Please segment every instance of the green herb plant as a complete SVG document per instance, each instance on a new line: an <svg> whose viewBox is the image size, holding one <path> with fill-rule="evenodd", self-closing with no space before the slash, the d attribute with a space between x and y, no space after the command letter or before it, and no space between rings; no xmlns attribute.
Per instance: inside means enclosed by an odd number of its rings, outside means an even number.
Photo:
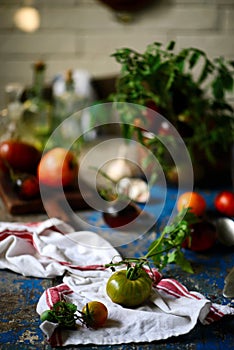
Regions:
<svg viewBox="0 0 234 350"><path fill-rule="evenodd" d="M42 322L47 321L55 323L58 323L59 326L70 329L75 329L76 327L76 320L80 318L76 313L77 311L77 306L72 303L67 302L63 301L58 301L60 302L55 303L51 309L50 310L46 310L41 314L40 318Z"/></svg>
<svg viewBox="0 0 234 350"><path fill-rule="evenodd" d="M196 48L185 48L179 51L175 47L175 42L171 41L165 48L161 43L156 42L147 46L145 52L141 53L129 48L120 48L112 55L121 66L121 70L116 85L116 91L109 96L109 100L115 102L126 102L141 105L155 110L168 119L181 134L190 153L192 161L196 158L197 153L201 152L208 163L213 164L223 153L230 151L234 136L233 119L234 115L232 105L228 101L227 93L233 92L234 70L234 61L228 61L221 57L212 60L208 58L205 52ZM135 136L153 150L161 164L166 167L168 165L165 159L165 149L157 136L148 140L142 136L142 130L134 126L137 116L133 107L124 108L124 104L119 104L119 111L123 124L123 135L130 139ZM140 117L144 120L144 114Z"/></svg>
<svg viewBox="0 0 234 350"><path fill-rule="evenodd" d="M116 266L126 265L129 270L137 274L137 270L147 265L150 269L152 264L160 271L164 268L169 264L175 264L185 271L190 273L194 273L192 267L190 263L186 258L181 248L183 243L186 238L191 238L190 234L191 232L190 225L198 221L198 217L189 210L191 209L184 209L176 215L171 223L165 226L160 235L156 240L152 242L145 255L139 258L135 258L127 257L116 263L112 261L104 266L113 268Z"/></svg>

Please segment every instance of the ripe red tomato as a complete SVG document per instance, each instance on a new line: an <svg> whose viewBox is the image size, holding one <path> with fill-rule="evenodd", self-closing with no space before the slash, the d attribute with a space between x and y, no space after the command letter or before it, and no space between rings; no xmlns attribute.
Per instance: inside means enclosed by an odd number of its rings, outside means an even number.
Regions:
<svg viewBox="0 0 234 350"><path fill-rule="evenodd" d="M97 328L103 326L106 321L108 317L108 310L106 306L101 302L97 301L90 301L83 307L82 312L82 317L85 323L88 327Z"/></svg>
<svg viewBox="0 0 234 350"><path fill-rule="evenodd" d="M5 163L4 159L0 158L0 176L1 174L1 173L6 174L10 173L9 172L9 170L6 163Z"/></svg>
<svg viewBox="0 0 234 350"><path fill-rule="evenodd" d="M38 169L38 177L40 183L54 188L58 187L62 184L65 187L73 184L77 176L78 169L78 165L75 154L73 152L63 148L57 147L52 149L43 155L39 164Z"/></svg>
<svg viewBox="0 0 234 350"><path fill-rule="evenodd" d="M190 250L199 252L201 251L205 251L213 247L216 241L217 236L215 227L212 223L205 221L200 221L202 222L198 222L191 225L191 234L190 238L187 238L183 244L183 248L185 248L190 249Z"/></svg>
<svg viewBox="0 0 234 350"><path fill-rule="evenodd" d="M185 208L191 208L191 212L198 216L202 216L205 212L206 208L206 202L202 195L196 192L186 192L182 194L181 194L179 198L177 203L177 207L178 211L180 211Z"/></svg>
<svg viewBox="0 0 234 350"><path fill-rule="evenodd" d="M130 223L138 217L140 213L136 208L136 207L130 204L131 203L126 203L126 205L121 201L117 202L116 207L115 205L111 205L107 207L107 211L103 213L103 218L107 225L111 227L112 228L117 228L126 225ZM123 209L118 210L118 204L120 204L123 203L124 205Z"/></svg>
<svg viewBox="0 0 234 350"><path fill-rule="evenodd" d="M234 193L229 191L223 191L218 194L215 199L215 208L221 213L228 216L234 216Z"/></svg>
<svg viewBox="0 0 234 350"><path fill-rule="evenodd" d="M40 192L38 178L35 176L31 174L21 174L20 176L19 174L15 181L15 188L20 198L25 199L25 200L34 198L39 197Z"/></svg>
<svg viewBox="0 0 234 350"><path fill-rule="evenodd" d="M0 143L0 158L11 168L16 171L23 173L36 173L37 167L41 157L41 152L36 148L32 145L27 143L15 140L10 140L4 141Z"/></svg>

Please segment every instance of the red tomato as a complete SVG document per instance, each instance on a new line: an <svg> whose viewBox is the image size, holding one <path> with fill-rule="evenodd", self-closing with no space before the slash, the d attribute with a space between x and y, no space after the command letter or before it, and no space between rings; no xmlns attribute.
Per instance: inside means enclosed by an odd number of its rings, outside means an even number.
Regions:
<svg viewBox="0 0 234 350"><path fill-rule="evenodd" d="M217 236L215 226L209 222L205 221L202 221L191 225L191 237L186 239L182 246L193 251L198 251L196 252L208 250L213 247L216 241Z"/></svg>
<svg viewBox="0 0 234 350"><path fill-rule="evenodd" d="M215 199L215 208L221 213L228 216L234 216L234 193L229 191L223 191L218 194Z"/></svg>
<svg viewBox="0 0 234 350"><path fill-rule="evenodd" d="M35 173L39 162L41 157L41 152L32 145L19 141L11 139L11 140L4 141L0 143L0 158L10 167L15 171L29 173Z"/></svg>
<svg viewBox="0 0 234 350"><path fill-rule="evenodd" d="M3 174L8 174L9 170L8 166L7 165L4 160L5 159L0 158L0 175L2 171Z"/></svg>
<svg viewBox="0 0 234 350"><path fill-rule="evenodd" d="M35 176L31 174L22 174L18 176L15 181L15 188L20 198L25 199L25 200L35 198L39 196L40 192L38 178Z"/></svg>
<svg viewBox="0 0 234 350"><path fill-rule="evenodd" d="M202 195L196 192L186 192L182 194L181 194L179 198L177 203L177 207L178 211L180 211L185 208L191 208L191 212L192 212L198 216L202 216L205 212L206 208L206 202Z"/></svg>
<svg viewBox="0 0 234 350"><path fill-rule="evenodd" d="M107 225L113 228L117 228L126 225L130 223L137 218L140 213L134 206L129 203L123 203L125 205L122 210L118 210L118 201L116 207L113 205L108 206L106 212L103 212L103 218ZM122 202L119 201L119 203L122 203Z"/></svg>
<svg viewBox="0 0 234 350"><path fill-rule="evenodd" d="M78 166L76 158L73 152L66 150L68 149L57 147L52 149L43 155L39 164L38 169L38 174L39 182L43 184L54 188L58 187L62 184L65 187L73 184L76 178L77 178Z"/></svg>

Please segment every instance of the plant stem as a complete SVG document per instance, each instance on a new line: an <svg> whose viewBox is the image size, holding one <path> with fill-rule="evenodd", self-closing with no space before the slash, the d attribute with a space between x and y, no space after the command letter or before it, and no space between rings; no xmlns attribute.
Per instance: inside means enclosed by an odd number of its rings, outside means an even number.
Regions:
<svg viewBox="0 0 234 350"><path fill-rule="evenodd" d="M89 168L97 171L105 178L111 182L115 185L117 184L117 181L114 180L108 175L103 171L93 166L92 166Z"/></svg>
<svg viewBox="0 0 234 350"><path fill-rule="evenodd" d="M146 255L144 257L147 259L155 255L161 254L162 253L166 251L164 250L160 252L155 253L156 248L157 248L164 238L164 237L166 234L166 230L163 230L163 231L157 243L152 249L148 251Z"/></svg>

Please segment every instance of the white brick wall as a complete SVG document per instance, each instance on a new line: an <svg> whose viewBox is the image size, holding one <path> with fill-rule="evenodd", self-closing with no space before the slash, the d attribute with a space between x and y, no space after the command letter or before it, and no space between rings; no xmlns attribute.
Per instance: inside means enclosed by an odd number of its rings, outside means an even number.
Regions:
<svg viewBox="0 0 234 350"><path fill-rule="evenodd" d="M150 8L139 13L131 24L124 24L117 21L112 12L98 1L94 0L35 0L41 15L41 27L35 34L25 34L14 27L13 15L18 7L19 0L0 0L0 108L4 107L5 102L4 95L4 87L8 82L19 81L26 85L31 84L32 74L31 65L35 60L42 59L47 63L47 81L50 81L57 72L63 72L70 68L85 68L94 76L98 77L111 75L119 72L120 67L110 55L118 48L125 46L141 51L151 42L158 41L165 43L171 40L176 40L178 49L191 46L203 49L211 57L223 56L230 59L234 59L234 0L157 0Z"/></svg>

